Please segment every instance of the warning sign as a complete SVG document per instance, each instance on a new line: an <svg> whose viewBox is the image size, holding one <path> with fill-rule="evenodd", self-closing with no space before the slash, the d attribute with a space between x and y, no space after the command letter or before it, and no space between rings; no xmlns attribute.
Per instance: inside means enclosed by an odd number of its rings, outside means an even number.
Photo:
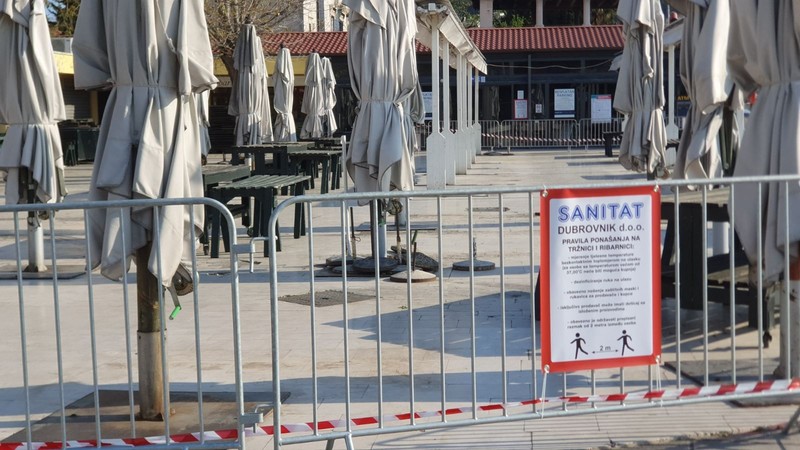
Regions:
<svg viewBox="0 0 800 450"><path fill-rule="evenodd" d="M637 187L594 190L551 190L541 196L541 234L542 366L551 372L582 370L653 364L661 353L660 296L660 195L651 187Z"/></svg>

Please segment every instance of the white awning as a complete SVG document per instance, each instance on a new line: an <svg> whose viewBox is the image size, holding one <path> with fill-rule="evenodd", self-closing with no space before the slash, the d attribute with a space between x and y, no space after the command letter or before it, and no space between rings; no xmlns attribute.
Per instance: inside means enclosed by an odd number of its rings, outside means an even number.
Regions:
<svg viewBox="0 0 800 450"><path fill-rule="evenodd" d="M467 59L468 64L474 66L482 73L487 73L487 67L485 57L471 39L455 13L445 4L430 3L428 8L417 7L417 21L418 27L417 40L428 48L432 48L431 31L434 26L438 26L441 35L450 45L451 56L450 61L451 67L456 68L456 56L460 54Z"/></svg>

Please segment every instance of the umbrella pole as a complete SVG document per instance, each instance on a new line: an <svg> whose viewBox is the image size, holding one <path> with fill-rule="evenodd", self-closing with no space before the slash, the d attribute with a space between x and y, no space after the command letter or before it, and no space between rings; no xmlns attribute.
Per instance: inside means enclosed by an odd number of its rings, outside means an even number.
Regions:
<svg viewBox="0 0 800 450"><path fill-rule="evenodd" d="M354 227L354 214L353 207L349 207L348 237L349 237L348 244L348 254L352 256L355 259L357 256L356 243L356 239Z"/></svg>
<svg viewBox="0 0 800 450"><path fill-rule="evenodd" d="M785 292L781 293L780 324L780 351L779 366L775 371L775 377L800 377L800 307L796 298L800 290L800 258L791 260L789 269L788 298Z"/></svg>
<svg viewBox="0 0 800 450"><path fill-rule="evenodd" d="M168 382L168 375L162 364L161 323L161 317L159 305L159 283L157 279L148 269L148 262L152 246L152 241L136 251L137 290L138 340L139 410L139 419L147 421L164 421L164 412L169 409L169 397L166 397L167 404L165 406L164 387Z"/></svg>
<svg viewBox="0 0 800 450"><path fill-rule="evenodd" d="M35 211L29 211L27 219L28 243L28 258L29 262L24 271L33 273L44 272L48 269L44 263L44 248L43 229ZM36 185L32 178L30 171L26 168L22 168L23 174L20 174L25 178L26 187L27 203L33 205L36 201Z"/></svg>
<svg viewBox="0 0 800 450"><path fill-rule="evenodd" d="M27 218L28 230L28 256L29 262L24 272L45 272L47 268L44 262L44 246L43 231L39 219L34 211L30 211Z"/></svg>
<svg viewBox="0 0 800 450"><path fill-rule="evenodd" d="M386 229L385 212L381 202L378 200L377 213L377 224L374 213L375 209L374 202L370 202L370 227L371 247L373 251L373 258L386 258ZM376 248L377 250L377 254L375 254Z"/></svg>

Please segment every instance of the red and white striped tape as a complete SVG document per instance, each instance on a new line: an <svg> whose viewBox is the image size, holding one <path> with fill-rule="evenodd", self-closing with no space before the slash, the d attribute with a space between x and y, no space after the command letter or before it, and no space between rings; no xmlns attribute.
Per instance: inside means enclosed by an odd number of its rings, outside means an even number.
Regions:
<svg viewBox="0 0 800 450"><path fill-rule="evenodd" d="M800 378L791 380L781 380L677 389L602 395L549 397L518 402L478 406L477 411L494 411L545 403L593 403L656 400L674 400L696 397L717 397L737 394L772 393L794 391L800 389ZM168 442L164 436L120 439L102 439L99 446L119 446L136 447L140 446L187 443L200 443L201 433L171 435ZM53 450L65 448L98 447L97 440L75 440L64 442L35 442L28 445L24 443L0 443L0 450ZM436 411L418 412L413 414L415 419L473 413L473 407L463 407ZM202 432L205 442L235 440L239 437L236 429ZM282 434L314 431L314 422L288 424L280 426ZM348 427L348 420L341 420L318 421L316 430L322 431ZM254 428L245 428L245 437L274 435L274 426L258 426ZM363 417L350 420L350 427L379 424L379 417ZM411 413L388 415L383 416L383 423L411 420Z"/></svg>

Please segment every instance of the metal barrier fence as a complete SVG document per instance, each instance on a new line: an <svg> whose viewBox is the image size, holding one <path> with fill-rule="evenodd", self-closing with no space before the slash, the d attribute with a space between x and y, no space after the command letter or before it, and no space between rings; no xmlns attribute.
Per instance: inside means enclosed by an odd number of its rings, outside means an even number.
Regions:
<svg viewBox="0 0 800 450"><path fill-rule="evenodd" d="M276 214L299 202L306 205L309 217L307 251L300 257L285 258L271 249L269 265L274 410L272 424L260 428L262 434L274 434L274 447L309 442L343 440L350 450L356 437L583 414L768 397L796 395L800 386L790 359L782 361L785 375L773 382L766 374L777 355L776 345L766 349L766 320L755 320L756 331L741 329L750 308L757 319L772 317L769 299L778 299L787 309L789 291L778 292L765 283L759 268L756 280L750 283L733 232L724 239L731 251L707 259L707 221L721 220L720 211L733 210L736 198L747 185L765 189L786 189L800 181L800 176L693 181L643 182L363 194L317 195L290 198L277 207ZM665 250L660 278L665 293L662 303L662 342L653 365L548 374L541 368L543 336L538 319L540 198L557 189L591 188L595 191L644 186L661 197L658 245ZM376 258L351 269L343 265L349 250L358 246L350 227L364 231L364 224L382 222L378 212L384 203L392 210L402 209L405 222L386 236L400 255L411 241L412 258L403 258L400 267L412 273L412 261L438 277L433 283L400 282L387 284L384 277L364 276L361 271L378 273L387 262ZM381 254L382 236L378 233L357 256ZM702 284L698 292L686 277L686 266L695 264ZM349 210L360 202L371 204L370 212ZM780 214L788 231L791 214ZM292 396L284 405L277 400L290 391ZM687 238L700 241L696 248L687 247ZM753 267L762 268L762 249ZM701 222L701 231L683 228ZM308 293L300 303L296 297L297 291ZM454 261L467 271L451 270ZM328 268L319 268L325 257Z"/></svg>
<svg viewBox="0 0 800 450"><path fill-rule="evenodd" d="M218 285L212 290L209 284L200 289L197 255L191 257L192 292L173 308L170 294L157 287L163 284L159 276L151 289L158 292L156 313L160 327L153 342L160 340L162 370L153 372L153 382L164 391L162 411L170 411L170 405L180 412L174 417L167 413L159 423L140 420L137 416L135 393L139 387L134 376L140 363L135 356L142 323L137 321L137 306L146 294L138 293L132 274L114 283L96 273L86 274L86 267L92 267L89 211L104 210L110 214L129 215L131 210L151 209L155 224L167 208L185 208L189 220L194 222L196 206L219 210L230 231L235 230L233 216L222 204L210 199L146 200L0 206L0 221L3 225L3 258L18 262L2 274L9 281L0 283L0 327L5 331L0 349L3 367L0 382L0 411L5 419L0 428L0 449L91 447L127 448L135 446L217 449L243 448L242 427L259 421L261 416L244 414L239 286L237 254L250 251L250 246L237 246L235 231L229 234L232 251L227 265L219 261L216 273L202 276ZM20 225L31 211L50 215L42 224L45 237L46 264L53 270L51 276L23 274L23 242ZM131 232L122 221L118 237L123 247L132 242ZM223 426L234 431L223 436L213 433L222 426L216 419L221 416L231 418ZM157 224L151 238L155 252L161 244L161 234ZM130 260L122 260L124 274L130 267ZM192 434L183 430L188 416ZM197 239L193 228L189 239Z"/></svg>
<svg viewBox="0 0 800 450"><path fill-rule="evenodd" d="M579 148L600 147L604 145L603 134L607 132L622 132L622 118L615 118L608 122L594 122L590 119L507 120L503 121L485 120L478 121L481 126L481 147L487 149L536 148ZM425 149L425 143L432 130L432 122L428 121L418 127L421 138L422 149ZM457 125L457 121L451 121L451 131L455 132Z"/></svg>
<svg viewBox="0 0 800 450"><path fill-rule="evenodd" d="M733 234L725 239L731 251L707 259L708 234L682 227L719 219L720 208L731 208L744 186L758 184L759 189L788 189L800 181L800 176L736 179L481 189L372 194L331 194L294 197L278 205L270 220L273 237L278 216L300 202L307 208L308 230L305 255L277 253L271 245L268 276L250 273L242 295L237 258L254 247L236 245L236 233L230 233L230 262L199 274L193 257L193 294L176 320L168 321L163 290L158 297L162 344L170 343L163 354L165 391L196 399L196 430L181 433L168 415L162 424L138 421L134 406L133 316L127 277L115 284L93 273L74 280L22 280L21 220L27 211L47 211L48 263L61 273L67 263L89 266L88 210L151 208L157 218L161 207L196 204L220 210L230 230L235 230L233 217L221 204L209 199L119 201L0 207L0 223L4 224L5 260L12 251L17 281L0 284L0 328L6 331L1 349L5 365L0 383L0 409L6 418L0 449L35 448L72 448L80 446L220 449L245 447L243 436L273 436L276 449L288 444L343 439L351 449L354 437L420 430L707 402L796 395L800 382L788 374L797 373L797 359L782 360L783 377L773 382L767 378L779 346L765 347L774 301L789 309L790 294L764 282L761 257L755 263L755 281L748 282ZM664 249L661 279L665 294L662 353L656 365L550 374L541 370L542 339L536 303L540 255L539 197L560 188L611 189L641 186L662 191L661 245ZM431 284L385 283L382 278L335 272L335 260L360 245L350 229L362 229L361 222L379 222L378 200L389 200L389 210L402 206L408 219L389 237L412 243L413 263L439 275ZM782 316L787 334L798 327L800 312ZM108 415L101 410L110 395L125 412ZM210 422L206 413L224 403L229 405L209 416L225 416L231 423ZM788 200L780 216L789 242L790 218ZM372 211L348 212L360 199L372 203ZM702 255L695 280L687 269L696 253ZM272 425L263 425L261 411L274 405ZM109 430L122 421L124 438ZM482 272L484 260L496 263L496 269ZM360 254L377 252L378 239ZM88 433L74 429L76 422L88 424ZM317 268L324 257L334 261L325 269ZM741 324L749 319L757 331L744 330ZM455 260L466 272L449 270ZM676 189L692 185L694 193ZM227 392L226 402L213 397ZM268 281L270 302L264 300Z"/></svg>
<svg viewBox="0 0 800 450"><path fill-rule="evenodd" d="M481 148L487 148L491 149L503 147L503 137L500 133L501 130L499 121L491 120L480 120L479 124L481 127ZM417 131L420 137L419 141L421 150L427 150L427 137L432 133L432 121L427 120L424 124L417 125ZM450 131L455 132L457 129L458 121L451 121Z"/></svg>

